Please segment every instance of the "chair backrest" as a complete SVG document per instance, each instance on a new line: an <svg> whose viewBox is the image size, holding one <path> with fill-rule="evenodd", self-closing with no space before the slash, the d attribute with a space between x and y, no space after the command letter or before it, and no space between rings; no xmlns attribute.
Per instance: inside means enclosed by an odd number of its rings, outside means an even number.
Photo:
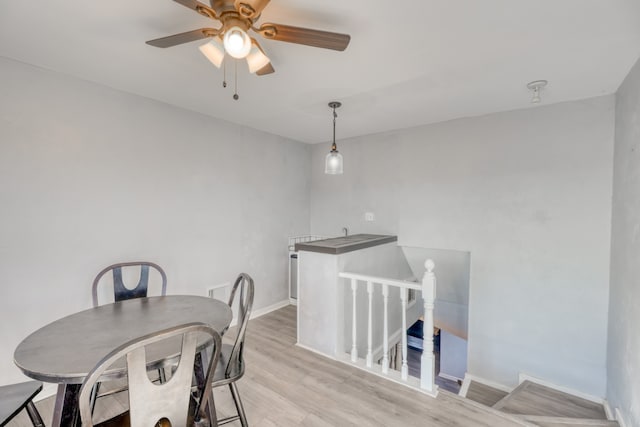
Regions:
<svg viewBox="0 0 640 427"><path fill-rule="evenodd" d="M116 302L134 298L147 297L149 278L149 269L152 268L158 272L162 278L162 286L161 295L166 295L166 288L167 278L163 269L155 263L140 261L142 262L129 262L114 264L103 269L96 277L93 283L92 289L93 307L98 306L98 286L103 276L112 270L113 278L113 284L114 298ZM140 277L137 285L133 288L129 288L124 285L122 272L124 267L140 267Z"/></svg>
<svg viewBox="0 0 640 427"><path fill-rule="evenodd" d="M200 391L200 400L196 408L196 422L205 416L205 410L211 396L211 380L221 352L221 336L209 326L202 323L190 323L161 331L138 338L126 343L105 356L87 376L80 390L79 401L80 414L83 427L92 427L91 393L94 386L100 379L101 375L120 358L126 357L129 398L129 411L131 427L153 427L161 420L167 419L172 426L183 426L187 425L196 350L198 338L205 334L212 340L214 348L205 375L204 389ZM151 344L174 337L182 334L182 346L179 364L169 381L160 385L152 383L147 374L147 365L145 347Z"/></svg>
<svg viewBox="0 0 640 427"><path fill-rule="evenodd" d="M241 273L237 278L234 284L229 300L228 305L232 308L236 294L238 294L238 315L237 320L239 328L237 336L227 366L225 374L228 377L235 366L240 366L243 362L242 357L245 335L253 305L254 293L254 281L247 273Z"/></svg>

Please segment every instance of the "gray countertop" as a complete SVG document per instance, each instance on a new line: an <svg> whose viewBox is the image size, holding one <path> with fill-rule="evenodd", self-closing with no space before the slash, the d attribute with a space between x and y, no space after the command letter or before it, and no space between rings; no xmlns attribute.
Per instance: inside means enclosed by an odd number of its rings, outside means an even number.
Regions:
<svg viewBox="0 0 640 427"><path fill-rule="evenodd" d="M380 245L397 241L397 236L385 235L363 234L356 234L348 236L295 244L295 251L306 251L337 255L358 250Z"/></svg>

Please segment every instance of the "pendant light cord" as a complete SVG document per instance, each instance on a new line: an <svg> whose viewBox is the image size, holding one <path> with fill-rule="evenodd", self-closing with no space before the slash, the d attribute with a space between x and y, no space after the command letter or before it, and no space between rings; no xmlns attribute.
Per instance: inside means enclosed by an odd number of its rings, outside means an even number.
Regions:
<svg viewBox="0 0 640 427"><path fill-rule="evenodd" d="M333 110L333 140L332 151L337 151L336 138L336 119L337 117L336 108L334 105Z"/></svg>

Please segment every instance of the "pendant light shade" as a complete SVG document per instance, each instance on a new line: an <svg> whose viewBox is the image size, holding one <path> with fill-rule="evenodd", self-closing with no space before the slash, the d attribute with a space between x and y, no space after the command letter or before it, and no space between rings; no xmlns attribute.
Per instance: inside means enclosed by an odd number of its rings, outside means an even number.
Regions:
<svg viewBox="0 0 640 427"><path fill-rule="evenodd" d="M331 150L327 155L325 161L325 174L329 174L333 175L338 174L343 174L343 156L337 150L334 145Z"/></svg>
<svg viewBox="0 0 640 427"><path fill-rule="evenodd" d="M335 175L343 173L343 156L338 152L336 144L335 132L336 122L337 115L335 110L341 106L341 102L330 102L329 107L333 109L333 143L330 151L327 155L325 159L325 174Z"/></svg>
<svg viewBox="0 0 640 427"><path fill-rule="evenodd" d="M249 53L246 58L250 74L258 71L270 63L269 59L264 53L256 41L252 39L252 45Z"/></svg>

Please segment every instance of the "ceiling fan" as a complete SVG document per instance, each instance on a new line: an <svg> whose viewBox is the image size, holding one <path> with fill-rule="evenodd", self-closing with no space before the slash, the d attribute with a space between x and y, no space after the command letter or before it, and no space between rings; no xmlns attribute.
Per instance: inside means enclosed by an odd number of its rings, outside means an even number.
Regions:
<svg viewBox="0 0 640 427"><path fill-rule="evenodd" d="M275 71L270 61L257 41L247 34L250 30L267 39L311 46L341 51L345 50L351 40L349 35L272 23L264 23L257 27L255 25L265 7L269 4L270 0L210 0L210 6L195 0L173 0L178 3L195 11L204 16L220 22L221 26L217 28L202 28L195 30L147 41L146 43L156 47L165 48L202 39L211 38L208 43L199 47L203 54L215 65L220 68L226 53L237 59L246 58L250 72L259 75L266 75Z"/></svg>

